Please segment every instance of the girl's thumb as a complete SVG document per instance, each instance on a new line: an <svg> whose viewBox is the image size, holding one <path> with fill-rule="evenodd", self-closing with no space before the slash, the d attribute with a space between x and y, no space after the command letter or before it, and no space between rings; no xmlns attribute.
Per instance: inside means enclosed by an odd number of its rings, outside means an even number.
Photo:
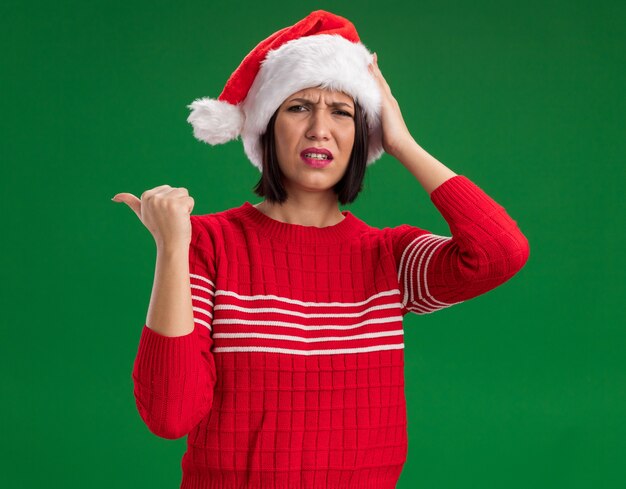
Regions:
<svg viewBox="0 0 626 489"><path fill-rule="evenodd" d="M111 200L115 202L123 202L127 204L135 213L137 217L141 219L141 200L132 194L128 193L119 193L114 196Z"/></svg>

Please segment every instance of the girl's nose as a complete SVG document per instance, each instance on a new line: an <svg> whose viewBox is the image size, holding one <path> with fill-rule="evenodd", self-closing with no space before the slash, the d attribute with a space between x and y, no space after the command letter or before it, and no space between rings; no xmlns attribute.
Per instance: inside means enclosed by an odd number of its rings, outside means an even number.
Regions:
<svg viewBox="0 0 626 489"><path fill-rule="evenodd" d="M307 137L318 139L326 139L329 137L330 133L328 122L325 115L322 111L313 111L310 120L310 126L307 131Z"/></svg>

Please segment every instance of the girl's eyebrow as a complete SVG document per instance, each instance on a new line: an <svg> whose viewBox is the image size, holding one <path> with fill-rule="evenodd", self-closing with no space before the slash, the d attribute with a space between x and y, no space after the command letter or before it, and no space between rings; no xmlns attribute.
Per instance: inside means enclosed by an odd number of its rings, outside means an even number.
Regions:
<svg viewBox="0 0 626 489"><path fill-rule="evenodd" d="M329 104L327 105L332 106L345 106L349 108L353 108L350 104L342 102L338 102L336 101ZM290 102L299 101L299 102L303 102L311 104L313 103L313 101L308 99L302 98L295 98L290 100Z"/></svg>

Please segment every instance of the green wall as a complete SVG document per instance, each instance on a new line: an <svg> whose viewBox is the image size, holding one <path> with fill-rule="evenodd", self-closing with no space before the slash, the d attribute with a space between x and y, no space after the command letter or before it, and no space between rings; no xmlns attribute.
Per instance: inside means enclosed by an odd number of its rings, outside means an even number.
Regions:
<svg viewBox="0 0 626 489"><path fill-rule="evenodd" d="M4 316L0 345L2 376L0 486L19 488L179 488L185 439L163 440L150 433L138 416L132 392L131 370L151 291L156 254L153 238L129 208L109 200L117 192L140 193L161 184L186 187L195 200L194 215L261 201L251 191L260 174L246 159L240 140L213 148L193 138L186 105L203 96L217 97L229 75L257 42L320 7L353 20L365 44L379 55L379 63L416 141L458 174L466 175L508 210L530 241L530 260L513 279L487 294L432 315L405 317L406 370L410 453L398 487L450 489L491 488L626 488L622 464L626 453L626 378L624 284L625 70L625 9L619 2L459 2L236 2L220 5L210 1L3 2L0 11L2 117L0 121L3 217L2 290ZM377 228L408 223L445 235L450 230L420 185L399 162L387 155L367 170L364 192L348 209Z"/></svg>

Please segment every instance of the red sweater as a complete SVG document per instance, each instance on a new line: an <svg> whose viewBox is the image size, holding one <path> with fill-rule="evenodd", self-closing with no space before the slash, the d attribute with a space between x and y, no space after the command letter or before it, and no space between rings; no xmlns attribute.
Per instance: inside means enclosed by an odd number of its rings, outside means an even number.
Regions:
<svg viewBox="0 0 626 489"><path fill-rule="evenodd" d="M522 268L530 255L528 241L508 213L465 176L456 175L431 192L430 199L448 223L452 236L440 236L407 224L379 229L370 226L345 209L340 223L322 228L284 223L268 217L249 203L213 214L191 216L192 232L189 260L195 328L191 334L177 337L162 336L144 325L132 374L138 411L151 432L163 438L174 439L187 435L187 450L182 459L182 489L394 488L407 458L407 424L404 385L403 317L409 312L425 315L472 298L503 284Z"/></svg>

